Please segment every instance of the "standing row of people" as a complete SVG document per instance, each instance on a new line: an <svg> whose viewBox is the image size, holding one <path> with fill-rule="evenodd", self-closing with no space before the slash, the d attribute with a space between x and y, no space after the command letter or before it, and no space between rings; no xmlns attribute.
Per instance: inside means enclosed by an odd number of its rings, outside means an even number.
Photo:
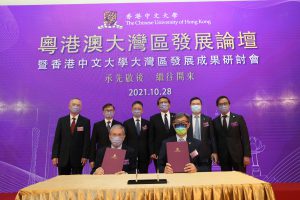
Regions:
<svg viewBox="0 0 300 200"><path fill-rule="evenodd" d="M191 158L191 163L187 167L187 172L206 171L211 171L212 166L212 162L220 165L222 171L234 170L239 171L246 172L246 166L250 164L251 152L248 131L244 118L240 115L230 112L230 100L225 96L221 96L216 100L216 104L221 114L213 120L202 113L202 102L200 98L196 97L190 99L191 115L180 113L177 114L170 112L171 103L169 97L160 97L156 102L160 112L150 117L149 121L142 118L143 110L143 103L139 101L132 102L132 118L129 119L122 123L114 119L115 107L111 104L105 104L102 108L104 119L94 124L91 139L90 136L90 120L80 115L82 104L81 100L76 98L71 100L69 104L70 114L58 120L52 151L52 161L53 165L58 166L58 171L60 175L73 174L81 174L83 168L89 160L92 173L99 174L105 173L101 168L101 164L106 147L127 149L126 158L126 164L124 164L124 171L130 172L137 166L140 173L147 173L150 161L153 160L156 168L163 172L168 173L172 173L172 168L167 162L165 154L165 144L169 141L187 141L189 145L191 153L197 152L196 159ZM136 159L138 162L136 166Z"/></svg>

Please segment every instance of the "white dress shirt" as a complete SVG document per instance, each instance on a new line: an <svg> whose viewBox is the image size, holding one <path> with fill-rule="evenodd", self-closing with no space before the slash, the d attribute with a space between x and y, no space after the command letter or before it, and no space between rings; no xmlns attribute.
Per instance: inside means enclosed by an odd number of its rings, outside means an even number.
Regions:
<svg viewBox="0 0 300 200"><path fill-rule="evenodd" d="M108 125L108 121L111 121L110 122L110 127L112 127L112 125L113 119L109 120L107 120L105 117L105 123L106 127Z"/></svg>
<svg viewBox="0 0 300 200"><path fill-rule="evenodd" d="M73 120L74 117L75 119L75 124L77 124L77 122L79 114L75 115L77 116L72 116L70 113L70 126L72 124Z"/></svg>
<svg viewBox="0 0 300 200"><path fill-rule="evenodd" d="M187 135L183 136L185 137L180 137L177 135L176 134L177 142L181 141L179 140L181 139L185 139L183 140L187 141Z"/></svg>
<svg viewBox="0 0 300 200"><path fill-rule="evenodd" d="M168 111L167 113L161 112L162 120L163 118L163 122L165 125L165 114L167 114L168 124L170 129L171 121L170 112Z"/></svg>
<svg viewBox="0 0 300 200"><path fill-rule="evenodd" d="M117 148L112 145L111 144L111 148L114 149L122 149L122 145L121 145L118 147Z"/></svg>
<svg viewBox="0 0 300 200"><path fill-rule="evenodd" d="M229 126L230 112L229 112L226 114L226 118L227 128ZM220 116L221 120L222 127L223 125L223 116L225 116L225 115L221 114Z"/></svg>

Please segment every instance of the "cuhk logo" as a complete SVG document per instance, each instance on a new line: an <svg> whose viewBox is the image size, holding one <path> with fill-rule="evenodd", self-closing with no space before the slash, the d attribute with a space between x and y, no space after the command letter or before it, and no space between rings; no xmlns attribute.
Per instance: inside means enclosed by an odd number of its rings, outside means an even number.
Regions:
<svg viewBox="0 0 300 200"><path fill-rule="evenodd" d="M121 29L124 27L122 26L117 24L117 12L115 11L105 11L104 14L104 24L99 26L98 25L98 29L104 29L109 28L107 29L114 28Z"/></svg>

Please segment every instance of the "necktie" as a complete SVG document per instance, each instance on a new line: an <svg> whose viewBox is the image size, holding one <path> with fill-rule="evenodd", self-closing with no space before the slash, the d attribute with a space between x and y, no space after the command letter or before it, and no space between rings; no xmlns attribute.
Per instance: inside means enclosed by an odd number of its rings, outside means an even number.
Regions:
<svg viewBox="0 0 300 200"><path fill-rule="evenodd" d="M167 115L166 113L164 119L164 124L167 131L169 131L169 125Z"/></svg>
<svg viewBox="0 0 300 200"><path fill-rule="evenodd" d="M75 128L76 124L75 122L76 118L72 118L71 129L71 133L73 136Z"/></svg>
<svg viewBox="0 0 300 200"><path fill-rule="evenodd" d="M111 121L108 121L107 124L107 126L106 126L109 133L111 127L111 125L110 127Z"/></svg>
<svg viewBox="0 0 300 200"><path fill-rule="evenodd" d="M199 139L197 140L201 140L201 133L199 116L198 115L194 117L196 118L195 127L194 138Z"/></svg>
<svg viewBox="0 0 300 200"><path fill-rule="evenodd" d="M141 128L140 121L139 119L136 119L136 126L137 134L140 135Z"/></svg>
<svg viewBox="0 0 300 200"><path fill-rule="evenodd" d="M227 130L227 126L226 117L228 116L224 115L226 116L222 116L223 120L223 125L222 126L224 130Z"/></svg>
<svg viewBox="0 0 300 200"><path fill-rule="evenodd" d="M185 142L185 139L184 138L180 138L179 137L178 142Z"/></svg>

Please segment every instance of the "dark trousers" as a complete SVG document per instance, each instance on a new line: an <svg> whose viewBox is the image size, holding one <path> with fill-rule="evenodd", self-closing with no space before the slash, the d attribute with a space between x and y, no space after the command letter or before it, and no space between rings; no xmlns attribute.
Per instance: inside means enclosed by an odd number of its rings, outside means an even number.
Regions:
<svg viewBox="0 0 300 200"><path fill-rule="evenodd" d="M231 170L239 171L245 173L246 173L246 168L243 163L243 161L239 162L237 162L233 161L233 160L229 154L225 155L227 156L222 156L222 159L220 161L221 171L233 171Z"/></svg>
<svg viewBox="0 0 300 200"><path fill-rule="evenodd" d="M66 167L58 167L58 171L59 175L65 175L78 174L82 174L83 167L78 168Z"/></svg>
<svg viewBox="0 0 300 200"><path fill-rule="evenodd" d="M138 165L139 174L140 173L148 173L149 160L139 158Z"/></svg>
<svg viewBox="0 0 300 200"><path fill-rule="evenodd" d="M153 161L155 168L156 172L158 169L158 160L157 159L153 159Z"/></svg>
<svg viewBox="0 0 300 200"><path fill-rule="evenodd" d="M211 162L200 162L198 168L198 172L211 172L212 171L212 167Z"/></svg>
<svg viewBox="0 0 300 200"><path fill-rule="evenodd" d="M67 165L62 167L60 167L59 165L58 170L59 175L65 175L78 174L82 174L83 167L82 166L80 167L75 167L71 166L70 161L71 160L69 160Z"/></svg>

